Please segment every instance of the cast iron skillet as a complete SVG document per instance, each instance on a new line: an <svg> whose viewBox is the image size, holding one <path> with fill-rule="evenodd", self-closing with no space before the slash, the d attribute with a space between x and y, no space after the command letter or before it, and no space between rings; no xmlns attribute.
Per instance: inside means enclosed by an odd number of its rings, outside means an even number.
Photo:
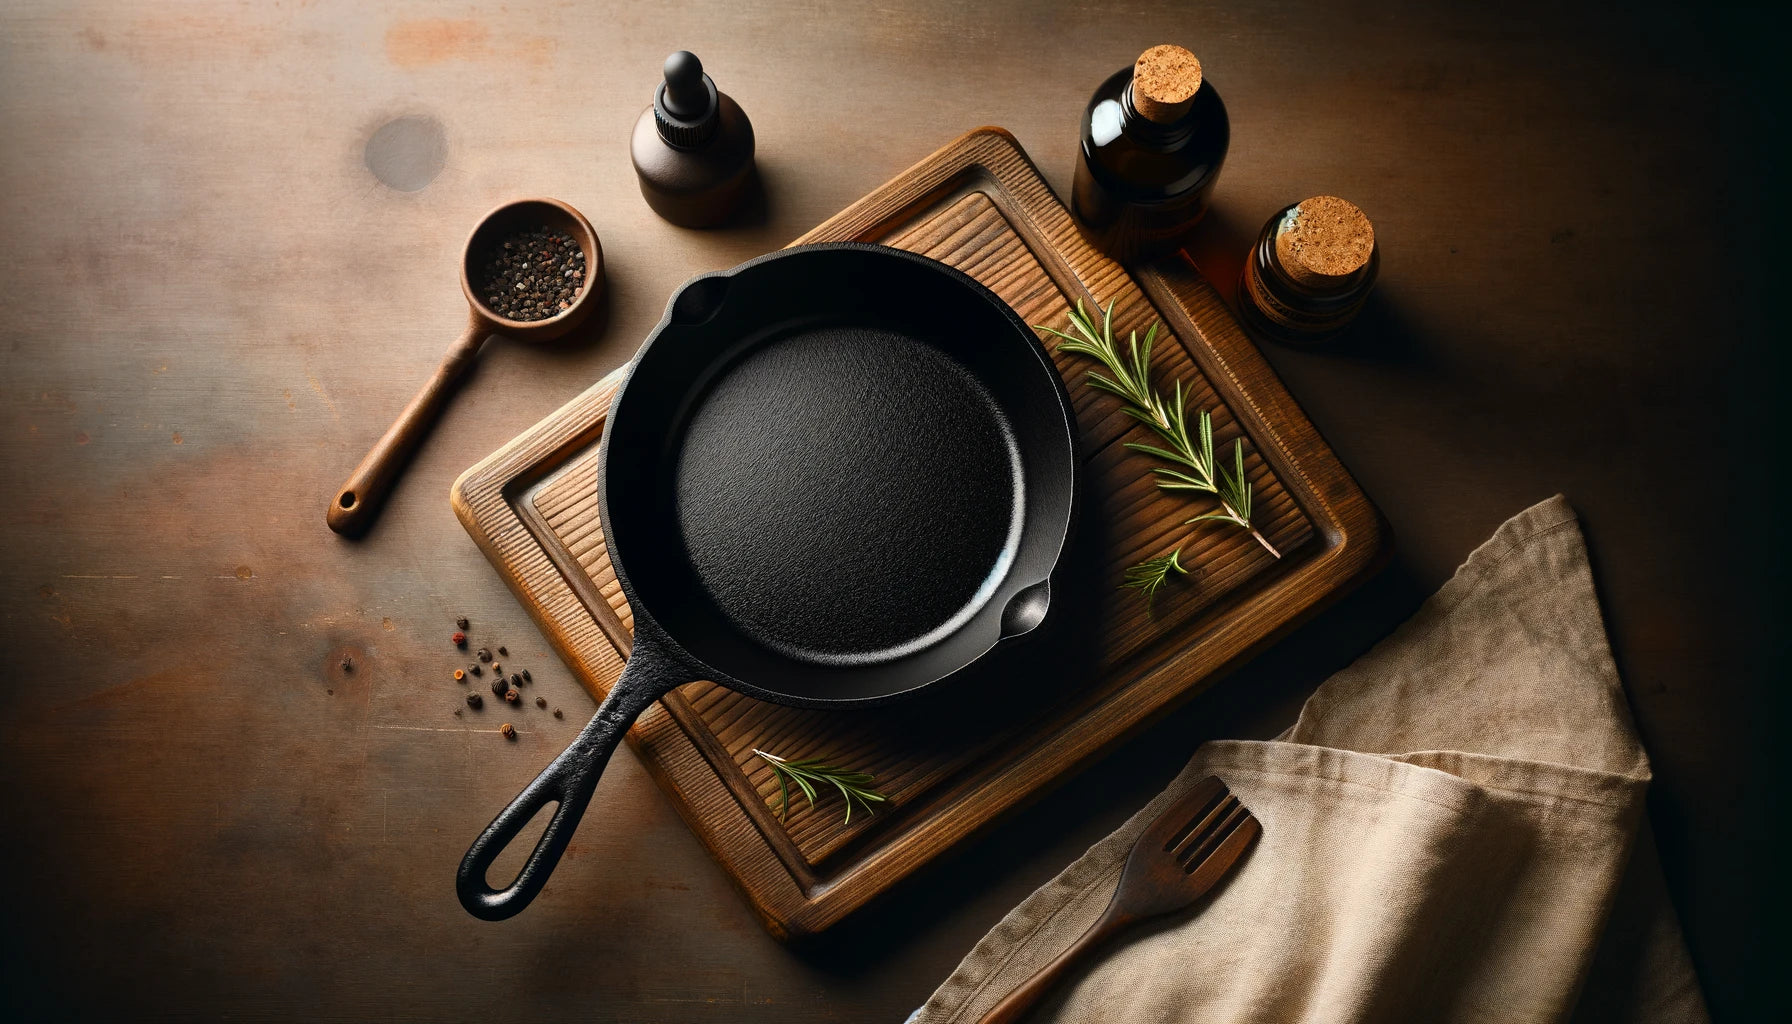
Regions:
<svg viewBox="0 0 1792 1024"><path fill-rule="evenodd" d="M634 616L634 646L624 672L578 739L487 826L459 865L457 894L472 915L496 921L518 913L537 895L566 847L608 760L630 723L658 698L690 680L710 680L758 699L805 707L862 708L945 681L1041 623L1051 602L1051 579L1075 519L1078 463L1075 421L1062 381L1037 337L997 296L964 274L921 256L881 246L842 242L784 250L682 286L613 401L601 445L600 512L608 553ZM500 891L485 880L490 865L541 807L559 805L516 879Z"/></svg>

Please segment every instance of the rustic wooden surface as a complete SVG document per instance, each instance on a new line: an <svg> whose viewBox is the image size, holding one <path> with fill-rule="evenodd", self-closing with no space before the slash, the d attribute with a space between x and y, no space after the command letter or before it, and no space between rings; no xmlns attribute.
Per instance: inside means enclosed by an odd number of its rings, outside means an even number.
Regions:
<svg viewBox="0 0 1792 1024"><path fill-rule="evenodd" d="M0 9L0 342L8 358L0 455L12 486L0 530L0 620L10 664L0 734L0 865L12 886L1 926L0 1015L57 1019L411 1019L781 1022L899 1020L1002 913L1157 791L1203 737L1273 735L1313 686L1398 622L1510 513L1561 489L1583 513L1621 670L1658 775L1650 803L1671 889L1719 1016L1746 1020L1768 970L1776 775L1766 776L1782 706L1781 533L1757 481L1779 461L1768 415L1779 378L1764 314L1776 268L1765 196L1774 104L1764 71L1773 33L1746 16L1555 2L1511 5L928 2L916 5L237 2L97 5L15 0ZM597 797L602 810L528 915L495 927L470 920L447 884L469 837L571 734L530 723L514 746L451 716L449 622L465 613L574 718L590 705L447 507L454 476L622 363L680 280L785 244L967 126L1011 127L1061 193L1068 186L1075 119L1090 87L1148 45L1170 39L1193 47L1232 110L1234 146L1196 253L1224 293L1263 217L1308 193L1343 194L1374 217L1385 260L1378 296L1346 348L1266 355L1395 528L1397 560L1368 586L1053 795L803 951L770 940L631 754L619 755ZM493 341L362 543L329 534L318 510L435 364L465 317L454 262L471 220L504 197L553 194L587 212L603 236L612 300L584 342L542 348ZM634 189L625 143L666 51L692 47L754 119L768 196L744 226L697 234L655 220Z"/></svg>
<svg viewBox="0 0 1792 1024"><path fill-rule="evenodd" d="M1031 323L1061 324L1074 304L1111 309L1117 334L1157 328L1152 363L1184 385L1190 408L1210 411L1218 451L1242 442L1254 493L1252 519L1280 559L1242 530L1187 527L1189 499L1162 492L1122 442L1152 440L1115 397L1082 386L1090 361L1059 351L1055 362L1075 397L1087 477L1081 527L1056 584L1057 617L1043 629L1053 638L960 680L946 694L861 713L783 708L698 680L643 713L628 734L631 745L773 934L785 939L815 936L1204 688L1242 656L1295 626L1368 574L1386 554L1385 533L1379 516L1184 255L1140 270L1140 281L1089 247L1010 133L983 127L953 140L797 241L874 241L927 255L976 277ZM610 561L596 505L601 436L623 370L617 370L460 476L450 494L458 516L594 699L601 700L620 676L633 617ZM777 814L781 790L758 747L795 759L817 758L871 772L886 799L877 812L848 823L830 800ZM1163 590L1151 612L1121 584L1126 566L1175 547L1186 557L1192 575Z"/></svg>

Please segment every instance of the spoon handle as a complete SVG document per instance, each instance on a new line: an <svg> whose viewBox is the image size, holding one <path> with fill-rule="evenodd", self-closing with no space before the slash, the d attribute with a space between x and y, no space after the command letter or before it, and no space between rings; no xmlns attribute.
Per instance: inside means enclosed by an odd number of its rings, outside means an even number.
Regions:
<svg viewBox="0 0 1792 1024"><path fill-rule="evenodd" d="M332 498L327 513L328 526L340 535L355 536L365 531L375 517L397 475L440 414L452 389L472 364L480 346L491 329L476 317L459 337L434 374L371 449Z"/></svg>

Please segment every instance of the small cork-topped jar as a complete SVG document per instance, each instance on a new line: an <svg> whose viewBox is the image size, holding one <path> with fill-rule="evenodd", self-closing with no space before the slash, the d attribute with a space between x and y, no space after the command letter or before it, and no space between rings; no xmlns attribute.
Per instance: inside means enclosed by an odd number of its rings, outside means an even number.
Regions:
<svg viewBox="0 0 1792 1024"><path fill-rule="evenodd" d="M1085 237L1109 255L1128 263L1173 252L1205 213L1229 145L1229 120L1224 105L1194 54L1178 45L1159 45L1145 51L1134 64L1111 75L1092 96L1081 122L1081 146L1073 184L1072 210Z"/></svg>
<svg viewBox="0 0 1792 1024"><path fill-rule="evenodd" d="M1358 313L1373 286L1378 270L1378 253L1372 223L1356 205L1335 196L1315 196L1285 208L1269 220L1245 264L1238 295L1241 318L1247 328L1264 337L1292 344L1311 344L1327 340L1342 331Z"/></svg>

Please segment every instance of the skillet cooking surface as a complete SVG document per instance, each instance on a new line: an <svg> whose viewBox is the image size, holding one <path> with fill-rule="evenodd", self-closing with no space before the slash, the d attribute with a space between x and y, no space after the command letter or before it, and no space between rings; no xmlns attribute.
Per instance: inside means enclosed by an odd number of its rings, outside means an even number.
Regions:
<svg viewBox="0 0 1792 1024"><path fill-rule="evenodd" d="M796 658L835 665L887 660L919 648L961 624L988 600L1012 559L1022 523L1022 470L1012 427L992 396L966 368L928 339L876 327L834 323L795 329L759 344L720 373L692 411L678 449L671 504L698 583L726 618L764 643Z"/></svg>
<svg viewBox="0 0 1792 1024"><path fill-rule="evenodd" d="M679 290L613 403L604 431L600 501L606 547L636 623L700 677L767 699L814 704L886 700L962 670L1003 639L1032 631L1050 606L1049 580L1073 522L1076 469L1074 420L1061 380L1039 339L1000 299L967 276L924 257L878 246L843 243L784 250L720 274L699 276Z"/></svg>

